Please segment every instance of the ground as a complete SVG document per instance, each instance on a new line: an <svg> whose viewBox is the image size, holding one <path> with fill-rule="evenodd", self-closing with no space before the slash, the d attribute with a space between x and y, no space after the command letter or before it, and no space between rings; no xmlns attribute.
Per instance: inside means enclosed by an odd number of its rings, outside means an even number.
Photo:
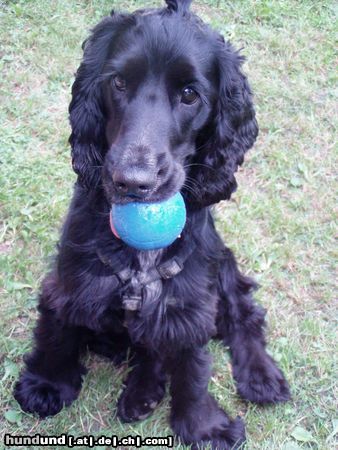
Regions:
<svg viewBox="0 0 338 450"><path fill-rule="evenodd" d="M337 428L335 396L335 337L333 299L335 290L334 201L337 188L334 178L338 152L334 145L334 133L337 122L334 39L335 1L289 0L207 0L194 2L193 9L235 44L247 58L245 68L254 90L260 129L260 137L238 175L239 187L231 201L217 205L215 211L219 231L238 257L243 270L257 279L261 286L256 299L268 309L269 351L278 361L290 382L293 398L288 404L265 408L243 403L236 394L228 356L218 344L210 345L214 358L214 374L209 388L225 409L233 415L244 416L247 425L248 449L273 450L334 449ZM55 417L43 421L22 412L10 393L22 364L22 356L31 348L31 331L36 318L36 301L39 285L52 259L60 227L70 198L75 177L71 169L67 139L69 134L67 112L73 75L81 59L81 44L91 27L112 9L131 9L162 4L151 0L59 0L51 2L42 0L0 1L0 123L0 194L1 216L0 241L1 292L0 343L0 434L72 434L164 436L171 433L168 426L169 398L165 400L152 417L140 423L128 425L122 424L115 418L116 406L126 368L116 370L106 360L88 356L87 364L90 369L79 399Z"/></svg>

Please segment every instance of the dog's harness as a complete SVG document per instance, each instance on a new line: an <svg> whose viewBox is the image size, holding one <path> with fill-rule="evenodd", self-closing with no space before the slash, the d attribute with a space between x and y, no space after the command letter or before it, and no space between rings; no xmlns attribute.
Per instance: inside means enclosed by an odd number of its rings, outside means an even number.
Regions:
<svg viewBox="0 0 338 450"><path fill-rule="evenodd" d="M191 241L188 243L183 241L175 256L145 272L141 270L139 271L128 268L112 273L112 279L115 284L114 289L121 287L127 287L122 297L122 306L127 311L137 311L141 310L145 292L149 284L159 280L167 280L174 277L182 271L186 261L196 248L196 244ZM102 263L110 268L114 268L112 260L101 252L99 248L97 250L97 254Z"/></svg>

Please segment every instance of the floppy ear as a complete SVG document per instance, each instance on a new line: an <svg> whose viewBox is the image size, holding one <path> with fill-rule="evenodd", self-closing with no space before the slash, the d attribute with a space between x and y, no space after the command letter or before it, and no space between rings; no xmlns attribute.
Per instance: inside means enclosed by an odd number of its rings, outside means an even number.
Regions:
<svg viewBox="0 0 338 450"><path fill-rule="evenodd" d="M106 120L102 95L102 72L105 65L116 29L122 15L117 15L104 18L92 31L92 35L83 43L84 54L82 62L76 73L76 78L72 87L72 98L69 109L72 132L69 139L72 149L72 161L73 169L78 176L78 182L88 189L95 188L99 183L101 175L101 168L107 145L105 135Z"/></svg>
<svg viewBox="0 0 338 450"><path fill-rule="evenodd" d="M191 201L198 207L211 205L225 199L229 199L232 193L236 190L237 184L234 174L243 161L245 152L253 146L258 133L258 127L255 117L255 113L252 101L252 93L246 77L241 71L241 65L244 59L232 47L229 43L219 40L219 53L217 61L218 69L218 99L213 114L213 120L199 138L197 142L197 152L194 159L190 175L196 182L194 191L198 192L198 199L196 195Z"/></svg>

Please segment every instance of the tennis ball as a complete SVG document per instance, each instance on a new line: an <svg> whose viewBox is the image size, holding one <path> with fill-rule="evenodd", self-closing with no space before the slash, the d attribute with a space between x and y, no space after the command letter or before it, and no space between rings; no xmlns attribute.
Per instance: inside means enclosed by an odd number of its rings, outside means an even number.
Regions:
<svg viewBox="0 0 338 450"><path fill-rule="evenodd" d="M184 200L180 193L176 193L174 196L162 202L149 203L133 202L126 204L114 204L111 210L110 221L111 228L115 236L123 240L126 244L139 250L152 250L166 247L173 243L180 234L184 227L186 220L186 212Z"/></svg>

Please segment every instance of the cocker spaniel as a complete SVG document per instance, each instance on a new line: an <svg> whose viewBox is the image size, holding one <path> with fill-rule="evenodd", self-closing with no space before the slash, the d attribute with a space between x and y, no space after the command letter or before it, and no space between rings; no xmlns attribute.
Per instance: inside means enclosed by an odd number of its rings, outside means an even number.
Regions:
<svg viewBox="0 0 338 450"><path fill-rule="evenodd" d="M233 374L239 395L244 399L261 404L286 401L290 396L287 382L265 349L264 326L265 311L253 301L254 282L239 271L233 254L223 243L215 229L210 206L231 196L236 188L235 173L246 152L254 144L258 131L249 83L241 70L243 59L233 47L189 10L190 0L166 0L166 8L139 10L131 14L112 13L98 24L83 45L84 55L73 85L70 108L72 160L77 179L69 212L64 224L54 267L43 283L39 303L39 317L35 332L35 347L25 361L26 367L16 385L14 394L24 411L36 413L41 417L54 415L77 398L86 371L79 358L87 348L109 357L117 364L124 360L129 348L132 367L117 406L118 417L126 422L142 419L151 413L164 396L166 380L170 381L171 408L170 421L172 428L182 442L201 448L211 444L212 449L229 449L241 445L246 438L241 418L231 419L208 392L212 361L205 346L211 338L219 339L230 348ZM109 223L111 205L117 203L162 201L181 191L187 210L187 221L180 238L164 250L140 251L129 247L113 235Z"/></svg>

